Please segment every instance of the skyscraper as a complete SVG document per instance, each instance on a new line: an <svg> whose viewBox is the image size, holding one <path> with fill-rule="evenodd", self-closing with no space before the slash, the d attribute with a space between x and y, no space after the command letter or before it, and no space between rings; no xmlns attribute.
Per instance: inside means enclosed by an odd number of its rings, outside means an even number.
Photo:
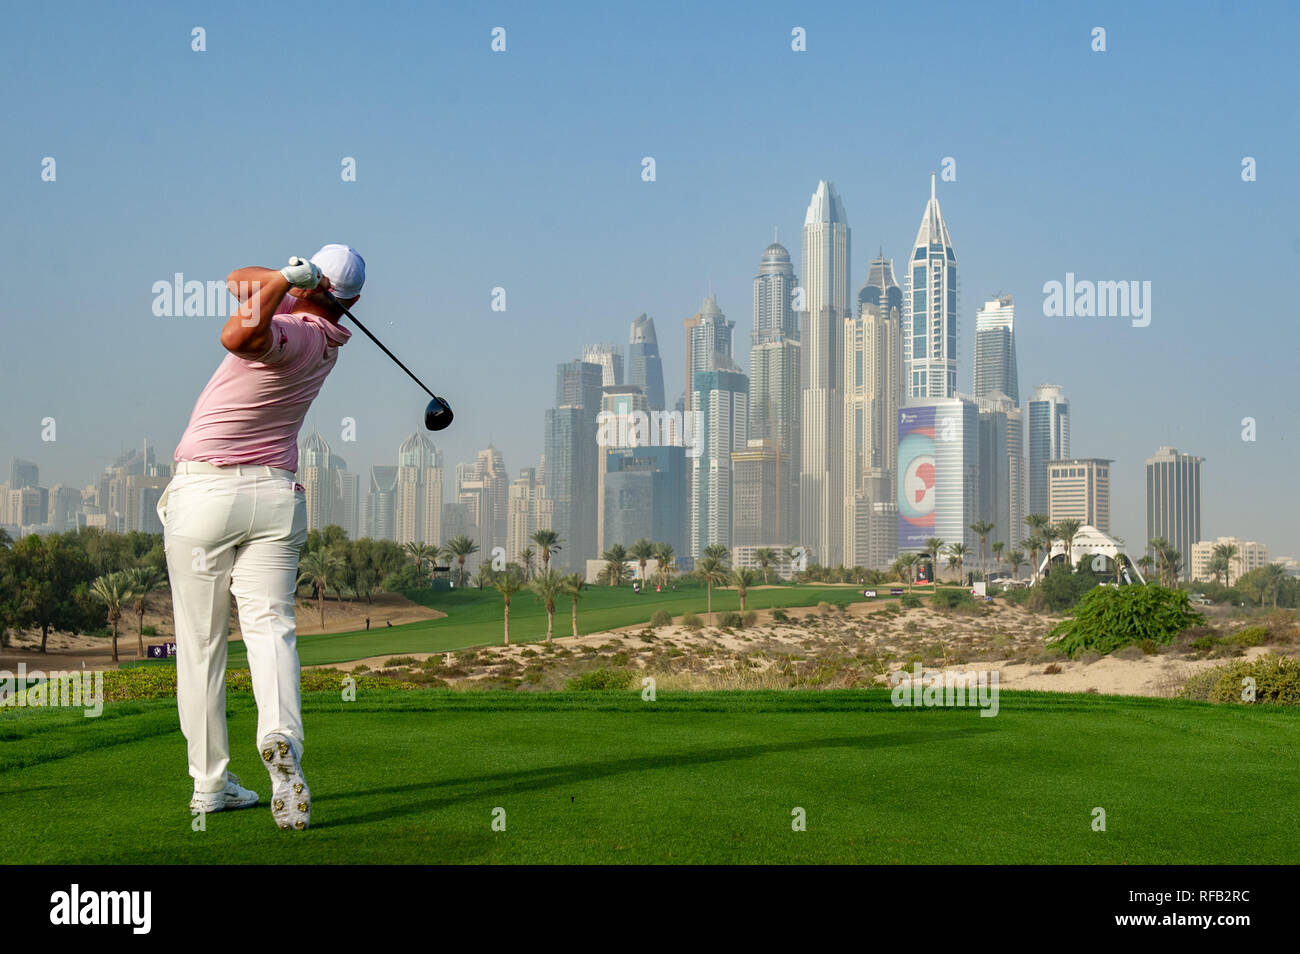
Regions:
<svg viewBox="0 0 1300 954"><path fill-rule="evenodd" d="M39 469L37 464L14 456L11 461L10 477L8 486L12 490L16 490L39 486Z"/></svg>
<svg viewBox="0 0 1300 954"><path fill-rule="evenodd" d="M1047 516L1050 508L1049 476L1048 467L1051 461L1068 458L1070 454L1069 423L1069 403L1061 387L1051 384L1037 386L1028 406L1028 425L1029 513Z"/></svg>
<svg viewBox="0 0 1300 954"><path fill-rule="evenodd" d="M1147 539L1164 538L1181 554L1180 578L1189 578L1193 562L1193 545L1201 540L1201 468L1204 458L1178 452L1176 448L1163 445L1146 463L1146 493Z"/></svg>
<svg viewBox="0 0 1300 954"><path fill-rule="evenodd" d="M622 348L616 344L610 343L588 344L583 347L580 358L583 362L598 364L602 369L602 386L618 386L624 383L624 366Z"/></svg>
<svg viewBox="0 0 1300 954"><path fill-rule="evenodd" d="M842 326L850 306L850 231L842 201L832 184L822 179L811 199L803 228L802 274L805 311L802 330L800 465L800 542L812 551L812 560L832 567L843 561L843 501L842 428L843 398L840 386L843 359Z"/></svg>
<svg viewBox="0 0 1300 954"><path fill-rule="evenodd" d="M774 467L781 485L775 489L779 518L779 536L763 540L763 544L792 544L798 541L801 398L801 349L797 314L793 308L796 279L788 251L775 240L763 253L754 283L754 329L751 337L749 439L771 441L778 459Z"/></svg>
<svg viewBox="0 0 1300 954"><path fill-rule="evenodd" d="M544 440L546 495L553 503L552 527L561 539L561 549L551 561L556 568L572 572L585 570L585 560L596 557L597 422L602 392L602 367L588 362L574 361L557 365L556 407L546 411Z"/></svg>
<svg viewBox="0 0 1300 954"><path fill-rule="evenodd" d="M552 510L549 499L545 495L545 489L537 470L530 467L521 469L519 477L510 483L508 494L507 537L506 548L508 561L520 561L520 554L526 549L532 547L531 538L536 531L542 529L551 529Z"/></svg>
<svg viewBox="0 0 1300 954"><path fill-rule="evenodd" d="M1049 518L1053 524L1069 518L1108 534L1110 530L1110 502L1109 459L1068 459L1050 462L1049 467Z"/></svg>
<svg viewBox="0 0 1300 954"><path fill-rule="evenodd" d="M894 277L892 262L881 255L869 265L868 280L858 294L858 314L844 320L843 413L843 562L849 566L878 567L892 563L895 528L887 526L896 512L897 427L898 411L903 402L901 323L902 293Z"/></svg>
<svg viewBox="0 0 1300 954"><path fill-rule="evenodd" d="M457 502L467 507L475 532L471 535L479 545L479 552L472 564L467 561L466 568L471 572L483 560L490 562L493 558L493 551L500 546L507 560L515 557L506 548L507 538L507 507L509 479L500 450L491 445L479 452L473 465L458 466L457 479Z"/></svg>
<svg viewBox="0 0 1300 954"><path fill-rule="evenodd" d="M299 451L299 461L295 479L304 487L308 530L319 530L333 522L334 482L330 465L331 459L330 447L319 432L313 431L304 439Z"/></svg>
<svg viewBox="0 0 1300 954"><path fill-rule="evenodd" d="M605 480L608 468L607 457L621 449L649 443L651 438L644 431L647 427L637 428L638 421L649 423L649 406L642 389L633 385L603 387L597 435L597 489L596 496L597 536L596 553L602 555L611 544L628 542L607 535L604 521L607 513Z"/></svg>
<svg viewBox="0 0 1300 954"><path fill-rule="evenodd" d="M632 322L629 341L627 375L627 383L641 387L652 410L666 410L662 368L653 319L643 313Z"/></svg>
<svg viewBox="0 0 1300 954"><path fill-rule="evenodd" d="M391 465L373 465L370 470L367 492L365 499L361 534L372 539L396 541L396 504L398 467Z"/></svg>
<svg viewBox="0 0 1300 954"><path fill-rule="evenodd" d="M399 447L395 491L394 517L396 542L403 545L409 542L424 543L436 547L445 542L442 538L443 472L442 455L427 438L418 433L412 433Z"/></svg>
<svg viewBox="0 0 1300 954"><path fill-rule="evenodd" d="M1017 548L1028 532L1024 519L1026 512L1026 462L1024 452L1024 410L998 390L975 400L979 413L979 518L994 523L994 529L987 538L989 543L1000 541L1007 545L1008 550Z"/></svg>
<svg viewBox="0 0 1300 954"><path fill-rule="evenodd" d="M686 367L687 383L686 390L687 408L691 408L692 393L696 390L694 382L695 375L706 371L721 370L734 371L738 369L734 359L733 348L734 322L727 319L717 303L715 295L711 294L704 299L699 312L684 322L686 333Z"/></svg>
<svg viewBox="0 0 1300 954"><path fill-rule="evenodd" d="M1005 294L992 297L977 311L974 380L974 396L978 399L999 391L1009 397L1015 404L1019 405L1018 372L1014 331L1014 308L1012 296Z"/></svg>
<svg viewBox="0 0 1300 954"><path fill-rule="evenodd" d="M906 393L913 399L942 398L956 395L958 290L956 260L947 227L943 219L935 192L935 178L932 173L930 198L926 206L908 265L904 319Z"/></svg>
<svg viewBox="0 0 1300 954"><path fill-rule="evenodd" d="M927 539L937 537L949 544L962 542L970 554L979 554L979 540L969 526L982 518L979 513L978 412L974 402L961 396L910 404L899 411L898 546L900 551L922 552Z"/></svg>
<svg viewBox="0 0 1300 954"><path fill-rule="evenodd" d="M786 517L782 489L789 484L783 477L782 469L786 462L772 439L751 437L744 449L732 451L732 523L731 546L768 546L778 549L784 544L786 535L782 525Z"/></svg>
<svg viewBox="0 0 1300 954"><path fill-rule="evenodd" d="M732 452L746 448L748 439L747 421L749 398L747 377L741 372L724 370L708 370L695 373L691 407L699 411L700 441L701 453L687 462L690 471L688 491L688 556L697 557L705 547L715 544L731 547L732 489Z"/></svg>
<svg viewBox="0 0 1300 954"><path fill-rule="evenodd" d="M685 530L686 470L685 448L659 445L620 449L609 452L603 460L605 466L604 527L606 546L617 544L627 546L643 538L672 545L677 556L688 556Z"/></svg>

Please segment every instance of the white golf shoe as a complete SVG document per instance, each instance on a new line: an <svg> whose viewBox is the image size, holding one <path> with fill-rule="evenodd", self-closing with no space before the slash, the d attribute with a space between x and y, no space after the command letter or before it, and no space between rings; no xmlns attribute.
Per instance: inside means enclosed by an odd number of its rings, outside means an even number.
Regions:
<svg viewBox="0 0 1300 954"><path fill-rule="evenodd" d="M227 780L225 788L220 791L208 793L195 792L190 803L191 812L213 813L223 811L236 810L254 806L258 803L259 797L256 792L243 788L238 777L232 773L227 772Z"/></svg>
<svg viewBox="0 0 1300 954"><path fill-rule="evenodd" d="M272 781L272 816L280 830L306 830L310 821L310 792L305 782L297 755L288 739L278 734L271 734L261 744L261 755Z"/></svg>

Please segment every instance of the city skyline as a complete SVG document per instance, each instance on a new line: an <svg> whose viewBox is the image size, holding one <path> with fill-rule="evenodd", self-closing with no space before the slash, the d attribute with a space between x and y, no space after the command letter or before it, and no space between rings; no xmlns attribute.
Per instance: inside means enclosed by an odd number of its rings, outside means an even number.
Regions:
<svg viewBox="0 0 1300 954"><path fill-rule="evenodd" d="M818 179L836 182L860 239L848 270L860 275L870 248L902 265L932 170L961 258L957 392L972 393L975 306L997 291L1014 296L1022 397L1043 381L1061 382L1072 403L1072 454L1112 458L1112 527L1131 545L1144 534L1143 462L1165 444L1205 458L1203 533L1266 541L1277 554L1300 549L1300 516L1281 502L1298 467L1288 349L1261 345L1285 337L1284 308L1300 242L1293 219L1298 186L1280 172L1298 147L1295 124L1285 121L1294 8L1275 6L1272 38L1211 7L1181 10L1178 31L1156 12L1103 6L1094 13L1112 41L1105 54L1089 49L1092 21L1062 11L1018 9L1014 28L977 10L953 10L941 29L920 12L859 10L847 5L807 16L808 52L790 52L788 14L758 7L741 27L727 14L702 10L685 33L648 10L620 14L637 43L627 45L586 17L507 10L510 52L492 57L485 22L468 11L449 11L437 27L464 37L420 75L432 97L375 94L411 86L385 60L384 33L362 27L351 39L356 57L372 64L347 92L354 119L344 144L313 144L306 165L321 201L257 223L231 196L275 194L306 168L273 118L253 116L248 131L271 145L234 163L195 145L212 141L206 119L218 99L262 94L239 70L268 49L227 42L252 30L250 11L215 12L206 60L162 17L130 25L88 10L86 31L61 32L28 9L15 10L3 70L48 70L70 79L12 107L12 148L2 160L13 220L29 224L11 244L16 275L1 366L8 412L0 422L0 454L39 461L47 484L85 486L122 450L148 438L165 456L179 439L195 397L221 357L214 320L153 315L151 286L176 274L205 282L252 261L270 265L342 237L366 253L372 276L356 312L457 406L457 425L436 443L449 461L470 461L490 441L503 449L511 474L542 456L538 420L556 363L575 359L586 342L625 341L626 325L642 312L656 319L669 406L685 387L680 325L710 289L727 315L747 313L755 260L775 225L793 237ZM418 426L419 393L361 339L350 343L307 421L364 475ZM1042 285L1070 274L1093 280L1151 280L1155 298L1152 323L1045 317ZM879 95L895 104L943 94L954 104L941 120L890 110L892 149L881 149L879 123L848 121L863 81L850 69L862 35L884 31L897 41L879 52ZM143 117L118 110L113 87L89 82L109 49L130 60L163 59L167 88L150 90L152 108L176 119L165 138ZM922 43L938 58L961 59L983 44L1001 50L1011 64L959 87L908 69L903 51ZM815 151L804 134L752 138L774 112L834 127ZM444 148L448 138L492 146L504 128L524 147L485 164ZM553 69L551 89L526 88L542 56ZM592 64L617 63L599 90L585 81ZM1226 116L1212 143L1204 138L1204 110ZM58 181L40 181L39 159L58 159ZM356 444L338 443L344 417L358 422ZM339 181L342 157L358 160L357 182ZM67 129L50 117L76 109L87 121ZM1242 158L1258 159L1259 181L1242 181ZM1211 284L1188 276L1227 273L1252 278ZM271 63L272 77L293 84L292 63ZM1234 93L1235 75L1250 75L1257 95ZM328 42L327 30L311 23L303 42ZM507 311L491 310L495 287L507 291ZM399 110L437 123L391 123ZM41 441L45 419L57 421L57 440ZM1245 418L1257 422L1257 441L1242 440ZM70 253L82 269L73 283L64 274ZM644 157L656 159L654 181L642 179ZM287 25L287 13L269 11L269 25ZM1252 335L1234 332L1248 312Z"/></svg>

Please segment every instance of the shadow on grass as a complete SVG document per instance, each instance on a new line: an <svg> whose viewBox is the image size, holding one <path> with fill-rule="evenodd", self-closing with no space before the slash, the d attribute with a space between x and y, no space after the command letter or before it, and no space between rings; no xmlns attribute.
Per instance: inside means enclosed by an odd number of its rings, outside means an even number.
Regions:
<svg viewBox="0 0 1300 954"><path fill-rule="evenodd" d="M430 789L472 787L474 796L501 796L548 789L633 772L727 762L775 754L834 748L873 749L961 739L986 732L995 731L995 727L974 727L931 732L916 731L715 748L697 751L551 766L348 792L312 796L314 803L377 796L428 793ZM313 824L312 828L325 828L391 819L436 810L465 801L466 792L432 797L414 798L397 806L330 819Z"/></svg>

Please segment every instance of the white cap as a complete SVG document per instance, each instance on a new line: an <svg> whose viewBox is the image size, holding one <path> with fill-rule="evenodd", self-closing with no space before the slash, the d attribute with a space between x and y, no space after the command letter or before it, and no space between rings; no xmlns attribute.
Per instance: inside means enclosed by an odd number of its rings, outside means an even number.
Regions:
<svg viewBox="0 0 1300 954"><path fill-rule="evenodd" d="M328 244L323 247L310 259L330 281L332 294L341 299L350 299L359 294L365 282L365 263L361 256L350 246L339 244Z"/></svg>

